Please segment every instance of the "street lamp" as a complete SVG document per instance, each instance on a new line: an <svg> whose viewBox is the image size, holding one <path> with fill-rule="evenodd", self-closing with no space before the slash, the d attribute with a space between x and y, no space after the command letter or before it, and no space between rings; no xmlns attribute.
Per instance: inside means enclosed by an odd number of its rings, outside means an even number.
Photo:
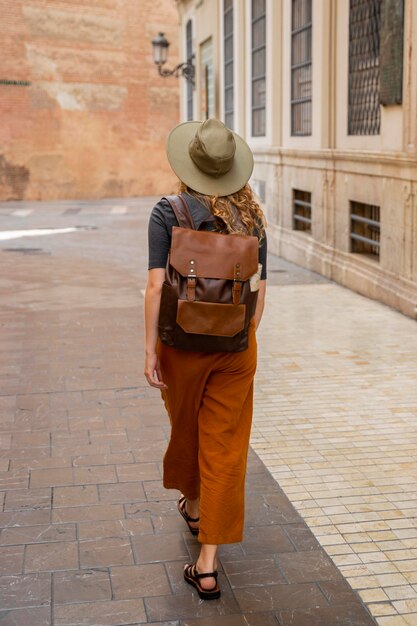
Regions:
<svg viewBox="0 0 417 626"><path fill-rule="evenodd" d="M194 81L195 69L192 60L194 55L185 62L177 64L172 70L164 69L162 67L167 61L169 42L161 31L152 41L153 53L153 59L158 68L159 75L163 77L172 76L177 77L181 75L190 83L194 86Z"/></svg>

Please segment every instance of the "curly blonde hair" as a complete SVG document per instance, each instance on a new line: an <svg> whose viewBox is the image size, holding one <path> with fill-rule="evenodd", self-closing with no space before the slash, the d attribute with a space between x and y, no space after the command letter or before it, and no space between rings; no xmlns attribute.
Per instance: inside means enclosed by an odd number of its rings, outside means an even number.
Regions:
<svg viewBox="0 0 417 626"><path fill-rule="evenodd" d="M180 181L178 193L186 193L194 197L203 203L209 209L211 213L223 223L227 232L231 234L245 234L256 235L260 242L265 236L266 220L263 212L255 197L249 184L245 184L245 186L235 193L225 196L220 196L216 195L212 196L201 194L190 188L184 183Z"/></svg>

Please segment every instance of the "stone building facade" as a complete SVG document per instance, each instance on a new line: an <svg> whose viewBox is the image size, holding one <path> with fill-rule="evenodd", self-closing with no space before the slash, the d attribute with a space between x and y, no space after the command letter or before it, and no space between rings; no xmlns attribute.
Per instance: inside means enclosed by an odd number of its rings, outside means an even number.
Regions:
<svg viewBox="0 0 417 626"><path fill-rule="evenodd" d="M388 304L411 316L416 317L417 286L417 46L417 4L410 0L178 0L182 53L191 48L195 56L197 86L192 99L183 85L181 97L181 119L203 119L207 114L219 117L247 140L254 151L255 165L252 181L267 215L270 248L285 258L318 272L359 292Z"/></svg>
<svg viewBox="0 0 417 626"><path fill-rule="evenodd" d="M178 16L175 0L2 0L0 26L0 200L116 197L161 193L170 190L175 181L165 157L165 142L167 131L179 121L178 79L163 79L158 75L152 60L151 39L162 30L171 42L169 63L176 64L178 55Z"/></svg>

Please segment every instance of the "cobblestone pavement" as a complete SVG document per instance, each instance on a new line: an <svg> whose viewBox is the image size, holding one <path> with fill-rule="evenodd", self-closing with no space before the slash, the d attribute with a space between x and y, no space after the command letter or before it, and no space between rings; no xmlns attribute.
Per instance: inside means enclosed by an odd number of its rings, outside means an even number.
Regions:
<svg viewBox="0 0 417 626"><path fill-rule="evenodd" d="M177 492L161 489L161 463L169 430L158 392L145 386L142 374L143 326L141 292L146 280L146 226L151 198L113 201L0 204L0 231L27 230L0 242L0 626L41 626L156 624L170 626L365 626L377 623L383 626L416 625L417 556L415 420L417 407L415 322L275 257L271 257L267 309L258 337L260 343L256 409L247 483L247 511L244 543L221 547L221 601L203 602L182 580L182 564L195 556L198 545L176 512ZM75 231L31 236L27 229L74 227Z"/></svg>

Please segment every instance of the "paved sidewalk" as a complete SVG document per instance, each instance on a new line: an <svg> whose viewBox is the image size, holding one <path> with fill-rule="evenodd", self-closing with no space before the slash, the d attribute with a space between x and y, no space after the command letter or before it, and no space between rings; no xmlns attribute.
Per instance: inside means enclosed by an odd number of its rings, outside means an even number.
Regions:
<svg viewBox="0 0 417 626"><path fill-rule="evenodd" d="M381 626L417 626L417 323L395 311L334 284L324 284L287 285L270 289L260 337L260 363L257 376L255 425L252 432L252 445L346 579L358 592Z"/></svg>
<svg viewBox="0 0 417 626"><path fill-rule="evenodd" d="M306 272L272 258L267 316L259 334L261 350L257 384L258 407L253 432L253 445L282 484L276 482L254 451L249 454L248 488L245 542L220 548L222 599L204 603L182 580L182 564L195 557L199 546L176 511L177 492L161 489L161 462L170 429L157 391L145 386L142 374L143 324L141 291L145 284L147 215L152 202L148 199L118 201L0 204L0 230L77 227L76 232L19 238L0 243L0 503L0 626L19 626L116 626L151 623L167 626L364 626L375 624L361 598L345 579L351 574L337 567L321 544L324 536L336 534L316 522L311 530L303 519L312 492L303 470L331 479L314 464L319 451L310 457L302 446L311 447L304 437L312 426L297 404L309 388L305 377L296 378L304 369L310 379L315 349L322 356L321 369L327 371L316 333L303 361L295 357L303 347L312 310L318 327L321 300L332 313L331 300L314 295L338 290L336 297L351 303L351 313L354 317L359 297ZM338 442L333 439L335 424L322 421L319 441L329 438L328 447L334 451ZM380 319L396 314L381 306ZM400 316L401 323L413 323Z"/></svg>

